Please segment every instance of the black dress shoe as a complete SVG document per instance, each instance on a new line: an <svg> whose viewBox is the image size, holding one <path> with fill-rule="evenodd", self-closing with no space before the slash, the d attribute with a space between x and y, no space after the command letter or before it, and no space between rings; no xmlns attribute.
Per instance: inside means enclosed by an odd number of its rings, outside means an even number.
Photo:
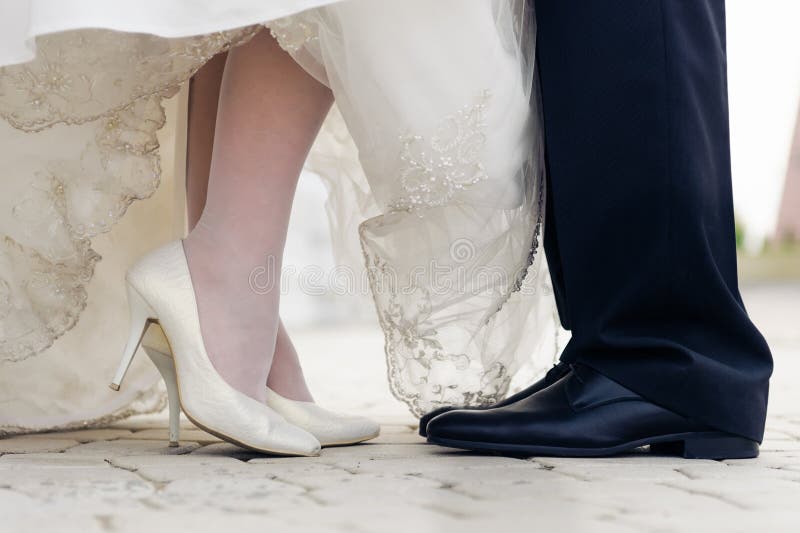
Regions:
<svg viewBox="0 0 800 533"><path fill-rule="evenodd" d="M756 458L759 451L758 443L743 437L719 431L660 407L586 366L575 364L568 375L550 386L511 405L483 410L453 410L435 418L428 423L428 441L440 445L471 450L530 456L537 455L583 457L614 455L649 444L651 452L682 455L687 458L718 459Z"/></svg>
<svg viewBox="0 0 800 533"><path fill-rule="evenodd" d="M447 406L436 409L420 417L419 426L419 434L423 437L427 437L427 425L433 418L450 411L458 409L471 410L482 410L506 406L516 402L549 386L569 372L570 368L568 364L563 362L557 362L547 373L543 378L521 391L493 405L484 407L461 408L454 406Z"/></svg>

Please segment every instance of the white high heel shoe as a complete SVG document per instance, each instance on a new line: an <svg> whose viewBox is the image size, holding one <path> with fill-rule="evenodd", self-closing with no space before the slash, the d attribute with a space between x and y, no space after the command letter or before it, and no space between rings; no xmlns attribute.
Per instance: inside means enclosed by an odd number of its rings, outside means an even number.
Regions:
<svg viewBox="0 0 800 533"><path fill-rule="evenodd" d="M312 402L296 401L284 397L267 387L267 405L291 423L306 430L317 438L323 447L330 446L339 446L355 444L376 438L380 433L380 426L376 422L364 417L344 415L329 411Z"/></svg>
<svg viewBox="0 0 800 533"><path fill-rule="evenodd" d="M182 241L174 241L149 253L129 269L126 277L131 325L129 337L118 372L110 386L113 390L118 390L149 325L157 321L166 336L171 357L157 350L150 349L146 351L165 379L170 405L170 442L177 443L179 423L178 415L181 408L189 419L200 428L224 440L252 450L272 454L310 456L319 454L320 442L308 432L291 424L267 406L233 388L217 373L209 359L203 342L194 291Z"/></svg>
<svg viewBox="0 0 800 533"><path fill-rule="evenodd" d="M322 408L312 402L295 401L284 397L267 387L267 406L283 417L286 421L307 431L317 438L323 447L355 444L376 438L380 433L380 426L371 420L363 417L342 415ZM168 342L158 324L152 324L148 329L141 343L142 347L162 374L167 384L168 399L170 408L170 445L177 446L180 431L179 418L180 411L177 387L169 385L174 382L174 370Z"/></svg>

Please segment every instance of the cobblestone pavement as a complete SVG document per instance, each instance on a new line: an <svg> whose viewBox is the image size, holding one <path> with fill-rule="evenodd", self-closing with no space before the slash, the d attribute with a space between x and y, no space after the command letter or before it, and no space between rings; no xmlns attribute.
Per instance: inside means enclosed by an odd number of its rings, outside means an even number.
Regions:
<svg viewBox="0 0 800 533"><path fill-rule="evenodd" d="M372 412L386 422L381 437L368 445L327 449L318 458L275 458L246 453L186 424L180 448L167 448L165 422L162 416L140 417L103 429L13 437L0 442L0 531L166 531L171 528L196 531L334 531L363 532L491 531L512 528L533 531L652 531L656 532L719 531L800 531L800 405L795 380L800 370L799 286L775 286L750 289L745 295L752 315L766 333L775 352L776 367L767 435L759 459L740 461L689 461L639 452L620 457L599 459L509 458L473 454L427 446L416 434L412 419L390 400L383 384L359 389L361 382L373 383L382 377L380 364L341 364L353 347L337 348L330 338L305 336L301 348L327 347L326 358L315 362L311 385L328 403ZM326 384L321 378L333 364L352 369L344 383ZM343 390L364 392L367 401L343 394ZM362 348L381 343L377 337L366 339Z"/></svg>

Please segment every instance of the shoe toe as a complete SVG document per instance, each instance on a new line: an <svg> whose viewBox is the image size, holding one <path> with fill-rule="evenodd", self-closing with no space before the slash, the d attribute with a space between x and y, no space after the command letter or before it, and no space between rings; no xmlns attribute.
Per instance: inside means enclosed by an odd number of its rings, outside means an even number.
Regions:
<svg viewBox="0 0 800 533"><path fill-rule="evenodd" d="M357 443L377 437L380 432L380 425L370 419L363 417L351 416L353 417L343 417L341 422L340 437L341 441Z"/></svg>
<svg viewBox="0 0 800 533"><path fill-rule="evenodd" d="M368 438L374 438L380 435L381 429L380 424L370 419L364 418L359 418L361 429L361 435Z"/></svg>
<svg viewBox="0 0 800 533"><path fill-rule="evenodd" d="M427 431L428 439L432 441L441 440L466 441L483 440L491 440L492 430L486 423L485 411L467 410L452 410L434 418L427 424Z"/></svg>
<svg viewBox="0 0 800 533"><path fill-rule="evenodd" d="M421 416L419 420L419 435L423 437L427 437L427 426L430 421L435 418L447 412L458 409L455 407L446 406L448 407L441 407L433 410Z"/></svg>
<svg viewBox="0 0 800 533"><path fill-rule="evenodd" d="M270 440L274 447L276 452L288 455L311 456L316 456L320 454L321 446L319 440L306 430L288 423L283 423L273 428L271 432Z"/></svg>
<svg viewBox="0 0 800 533"><path fill-rule="evenodd" d="M381 429L379 424L371 420L367 419L363 419L361 423L360 437L363 441L370 440L376 438L380 435Z"/></svg>
<svg viewBox="0 0 800 533"><path fill-rule="evenodd" d="M376 438L380 433L380 425L366 417L342 415L326 412L326 417L318 417L313 424L309 423L307 429L319 439L323 446L337 446L355 444Z"/></svg>

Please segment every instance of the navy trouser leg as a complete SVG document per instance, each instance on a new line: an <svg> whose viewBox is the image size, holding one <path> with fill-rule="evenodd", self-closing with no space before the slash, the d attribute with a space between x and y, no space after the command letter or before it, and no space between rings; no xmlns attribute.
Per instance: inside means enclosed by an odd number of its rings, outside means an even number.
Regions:
<svg viewBox="0 0 800 533"><path fill-rule="evenodd" d="M763 435L772 358L765 341L749 319L738 291L730 169L724 0L535 0L538 29L538 50L549 174L548 258L558 265L553 281L560 299L560 311L573 336L561 359L586 364L658 404L722 430L760 441Z"/></svg>

